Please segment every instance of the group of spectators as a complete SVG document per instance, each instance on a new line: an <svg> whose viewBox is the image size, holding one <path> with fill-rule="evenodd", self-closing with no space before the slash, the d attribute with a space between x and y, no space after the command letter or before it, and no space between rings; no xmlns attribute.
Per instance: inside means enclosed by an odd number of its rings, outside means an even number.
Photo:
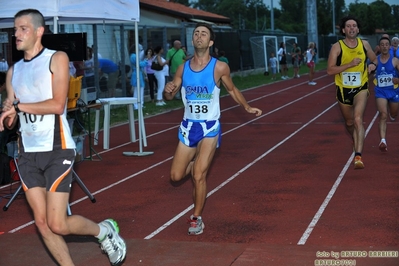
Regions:
<svg viewBox="0 0 399 266"><path fill-rule="evenodd" d="M158 106L162 106L166 105L162 95L166 82L173 80L178 67L186 61L190 59L191 55L187 51L186 47L181 45L181 41L175 40L172 47L165 53L162 46L158 46L153 49L151 47L144 50L141 44L139 46L139 73L141 102L144 103L144 89L146 84L148 84L149 91L151 102ZM134 97L138 97L137 81L136 74L137 76L136 61L137 57L135 53L136 49L134 45L130 48L130 62L132 67L131 84L131 92ZM224 51L220 51L215 47L212 56L228 64L228 60ZM175 96L176 99L180 99L181 95L179 91ZM154 68L154 64L160 66Z"/></svg>
<svg viewBox="0 0 399 266"><path fill-rule="evenodd" d="M291 52L287 52L285 43L281 42L277 53L278 59L273 51L270 55L269 62L272 74L272 80L276 79L277 67L279 64L281 73L281 79L285 80L289 79L288 72L287 55L291 55L291 62L293 69L293 78L300 78L299 72L300 66L304 61L309 70L309 80L308 85L317 85L313 80L314 70L317 54L317 50L316 43L312 42L309 42L307 49L303 54L301 49L297 43L293 43Z"/></svg>

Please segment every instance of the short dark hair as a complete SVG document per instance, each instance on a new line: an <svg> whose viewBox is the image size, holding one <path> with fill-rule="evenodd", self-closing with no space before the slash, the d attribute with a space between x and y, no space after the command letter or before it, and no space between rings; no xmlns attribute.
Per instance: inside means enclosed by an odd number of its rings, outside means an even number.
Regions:
<svg viewBox="0 0 399 266"><path fill-rule="evenodd" d="M145 55L147 55L150 50L152 54L154 54L154 50L151 48L147 48L145 52Z"/></svg>
<svg viewBox="0 0 399 266"><path fill-rule="evenodd" d="M214 32L213 29L210 24L205 23L201 22L200 22L198 23L197 23L194 29L193 34L196 28L197 29L199 27L203 27L207 28L210 32L210 40L214 42L216 37Z"/></svg>
<svg viewBox="0 0 399 266"><path fill-rule="evenodd" d="M28 15L31 16L34 27L36 29L40 27L45 27L45 21L43 16L41 12L35 9L25 9L20 11L15 14L14 19L24 16Z"/></svg>
<svg viewBox="0 0 399 266"><path fill-rule="evenodd" d="M350 15L343 17L341 20L340 26L340 30L342 35L345 36L345 32L344 34L342 30L345 28L346 25L346 22L349 20L354 20L356 22L357 26L357 27L360 31L361 26L359 20L355 17L351 15Z"/></svg>
<svg viewBox="0 0 399 266"><path fill-rule="evenodd" d="M154 51L157 55L163 48L162 46L157 46L154 50Z"/></svg>
<svg viewBox="0 0 399 266"><path fill-rule="evenodd" d="M391 40L389 38L385 37L381 37L379 41L379 45L380 44L382 40L388 40L389 44L391 44Z"/></svg>

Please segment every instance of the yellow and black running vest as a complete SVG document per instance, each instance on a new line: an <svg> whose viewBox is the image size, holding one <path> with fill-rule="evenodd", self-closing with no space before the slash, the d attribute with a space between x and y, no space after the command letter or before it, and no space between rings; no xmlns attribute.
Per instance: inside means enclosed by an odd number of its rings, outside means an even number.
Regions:
<svg viewBox="0 0 399 266"><path fill-rule="evenodd" d="M351 62L354 58L358 58L362 59L362 63L356 66L349 68L342 72L335 75L335 84L340 88L347 88L349 89L362 87L368 80L367 63L367 53L360 38L357 38L357 46L353 48L348 47L343 40L338 40L341 48L341 52L337 58L336 66L339 66L347 64Z"/></svg>

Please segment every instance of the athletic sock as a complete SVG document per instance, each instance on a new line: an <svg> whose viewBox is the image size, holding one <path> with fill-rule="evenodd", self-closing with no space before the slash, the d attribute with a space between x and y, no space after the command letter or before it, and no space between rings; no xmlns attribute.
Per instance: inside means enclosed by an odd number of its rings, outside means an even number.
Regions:
<svg viewBox="0 0 399 266"><path fill-rule="evenodd" d="M359 152L355 152L355 156L361 156L361 153Z"/></svg>
<svg viewBox="0 0 399 266"><path fill-rule="evenodd" d="M108 232L108 228L100 224L98 224L98 225L100 229L100 231L98 235L96 236L95 237L101 241L104 240L104 239L106 236Z"/></svg>

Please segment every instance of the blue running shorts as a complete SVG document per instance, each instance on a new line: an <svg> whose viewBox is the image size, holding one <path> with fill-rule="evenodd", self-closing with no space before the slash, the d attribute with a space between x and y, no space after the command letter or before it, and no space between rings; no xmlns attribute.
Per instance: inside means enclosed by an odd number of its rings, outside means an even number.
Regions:
<svg viewBox="0 0 399 266"><path fill-rule="evenodd" d="M192 147L196 147L201 140L205 138L211 138L219 135L217 146L218 147L220 146L221 136L221 129L219 120L209 121L203 121L183 120L180 125L178 135L180 141L187 146Z"/></svg>
<svg viewBox="0 0 399 266"><path fill-rule="evenodd" d="M397 88L396 90L390 89L384 89L376 87L375 90L375 98L381 98L386 99L390 102L394 102L395 103L399 102L399 92Z"/></svg>

